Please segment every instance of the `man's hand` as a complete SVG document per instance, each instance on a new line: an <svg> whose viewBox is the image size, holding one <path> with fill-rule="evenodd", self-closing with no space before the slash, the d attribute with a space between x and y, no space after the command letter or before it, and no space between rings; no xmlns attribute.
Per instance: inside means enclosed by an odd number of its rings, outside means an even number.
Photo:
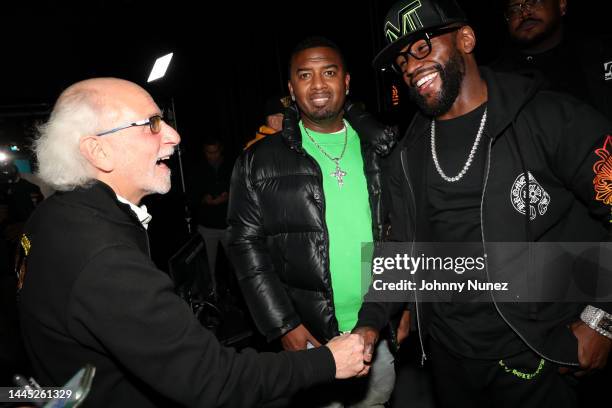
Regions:
<svg viewBox="0 0 612 408"><path fill-rule="evenodd" d="M365 327L358 327L352 330L352 333L360 335L363 339L364 343L363 359L365 366L362 371L358 375L358 377L362 377L368 374L373 356L375 346L378 340L379 334L378 330L371 327L363 326Z"/></svg>
<svg viewBox="0 0 612 408"><path fill-rule="evenodd" d="M358 327L352 330L352 333L358 334L363 338L364 344L364 351L363 358L366 363L370 363L372 359L375 346L378 340L379 334L378 330L374 329L375 328L364 326L366 327Z"/></svg>
<svg viewBox="0 0 612 408"><path fill-rule="evenodd" d="M312 335L304 325L301 324L281 337L281 341L282 345L285 350L292 351L305 350L307 347L307 342L309 342L315 347L322 346Z"/></svg>
<svg viewBox="0 0 612 408"><path fill-rule="evenodd" d="M609 353L612 346L612 341L589 327L583 321L578 321L571 324L570 327L578 342L578 358L580 366L583 370L575 373L576 376L582 376L596 369L603 369L606 365ZM567 373L569 369L565 367L560 367L559 372L563 374Z"/></svg>
<svg viewBox="0 0 612 408"><path fill-rule="evenodd" d="M336 379L344 379L356 376L363 371L364 367L363 355L364 351L364 345L362 336L351 334L346 334L336 337L329 341L326 345L332 353L336 367Z"/></svg>
<svg viewBox="0 0 612 408"><path fill-rule="evenodd" d="M408 337L410 329L410 313L408 310L404 310L397 330L397 341L399 345Z"/></svg>

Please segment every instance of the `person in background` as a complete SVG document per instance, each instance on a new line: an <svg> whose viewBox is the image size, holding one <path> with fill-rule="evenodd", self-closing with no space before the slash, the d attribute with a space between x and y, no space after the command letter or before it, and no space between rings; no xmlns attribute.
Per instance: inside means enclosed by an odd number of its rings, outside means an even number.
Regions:
<svg viewBox="0 0 612 408"><path fill-rule="evenodd" d="M22 177L16 165L10 161L1 161L0 166L0 384L7 385L12 384L12 375L29 371L21 337L16 302L17 277L15 273L15 257L19 238L23 230L24 224L30 215L43 199L40 189Z"/></svg>
<svg viewBox="0 0 612 408"><path fill-rule="evenodd" d="M234 162L225 156L224 146L220 140L213 139L203 141L202 152L204 158L194 172L194 178L191 184L194 190L194 206L196 210L196 219L198 230L205 240L209 266L211 273L215 272L218 247L220 242L223 249L227 252L227 241L226 232L230 179Z"/></svg>
<svg viewBox="0 0 612 408"><path fill-rule="evenodd" d="M540 74L547 83L547 87L552 90L567 93L593 106L612 121L612 38L601 38L586 32L573 30L564 21L570 9L570 0L501 0L504 5L504 14L507 31L510 41L509 46L503 49L501 54L491 65L492 69L502 72L517 72L529 75ZM592 12L596 13L596 8L592 8Z"/></svg>
<svg viewBox="0 0 612 408"><path fill-rule="evenodd" d="M284 114L284 110L291 104L291 100L289 96L278 97L280 96L274 96L267 99L265 103L263 116L265 119L265 124L261 126L256 133L255 137L246 144L245 149L249 148L253 144L267 136L280 132L282 130L282 126Z"/></svg>

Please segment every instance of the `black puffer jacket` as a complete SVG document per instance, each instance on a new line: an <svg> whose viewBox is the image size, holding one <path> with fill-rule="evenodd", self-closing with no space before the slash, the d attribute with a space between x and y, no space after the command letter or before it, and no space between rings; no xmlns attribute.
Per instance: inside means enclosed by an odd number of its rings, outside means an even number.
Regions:
<svg viewBox="0 0 612 408"><path fill-rule="evenodd" d="M329 244L324 215L325 205L321 171L316 161L303 150L296 106L291 106L285 113L282 131L259 142L243 153L235 165L231 183L228 221L230 226L230 252L242 290L259 330L270 340L280 337L300 324L304 324L319 341L323 342L338 334L338 324L335 316L329 264ZM345 117L360 136L372 217L373 238L378 241L382 240L384 219L381 196L381 177L380 158L390 152L395 142L395 132L379 124L369 115L348 102L345 108Z"/></svg>

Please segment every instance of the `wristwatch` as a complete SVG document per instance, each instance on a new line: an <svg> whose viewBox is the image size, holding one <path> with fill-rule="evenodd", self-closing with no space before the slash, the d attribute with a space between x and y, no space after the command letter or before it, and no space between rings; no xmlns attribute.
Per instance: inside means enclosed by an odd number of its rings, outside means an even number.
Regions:
<svg viewBox="0 0 612 408"><path fill-rule="evenodd" d="M587 305L580 315L581 320L586 324L592 329L596 331L600 334L612 340L612 315L602 310L591 305Z"/></svg>

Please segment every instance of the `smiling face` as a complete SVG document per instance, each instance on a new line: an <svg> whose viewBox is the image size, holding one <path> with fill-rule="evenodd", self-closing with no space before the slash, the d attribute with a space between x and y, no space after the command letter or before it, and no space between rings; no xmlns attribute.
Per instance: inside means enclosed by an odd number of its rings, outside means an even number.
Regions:
<svg viewBox="0 0 612 408"><path fill-rule="evenodd" d="M180 138L176 131L166 123L162 122L160 131L154 134L148 125L132 127L101 137L110 147L109 151L113 158L113 167L108 176L108 180L115 192L137 205L144 196L155 193L164 194L170 190L171 184L171 171L164 162L173 154L176 145L180 142ZM136 85L124 82L120 88L107 97L112 98L119 113L119 117L113 125L119 125L141 120L152 116L161 114L158 107L148 93Z"/></svg>
<svg viewBox="0 0 612 408"><path fill-rule="evenodd" d="M342 127L343 108L345 101L345 97L351 77L346 72L339 54L334 49L327 47L315 47L303 50L295 54L291 61L291 68L289 89L299 108L305 126L314 130L327 132L337 130Z"/></svg>
<svg viewBox="0 0 612 408"><path fill-rule="evenodd" d="M449 111L461 91L461 86L465 73L465 61L455 42L456 33L452 32L431 39L431 52L425 58L418 60L410 56L397 56L396 64L402 69L404 80L408 86L410 98L418 105L423 114L428 116L437 117ZM411 45L407 45L401 52L405 52Z"/></svg>

